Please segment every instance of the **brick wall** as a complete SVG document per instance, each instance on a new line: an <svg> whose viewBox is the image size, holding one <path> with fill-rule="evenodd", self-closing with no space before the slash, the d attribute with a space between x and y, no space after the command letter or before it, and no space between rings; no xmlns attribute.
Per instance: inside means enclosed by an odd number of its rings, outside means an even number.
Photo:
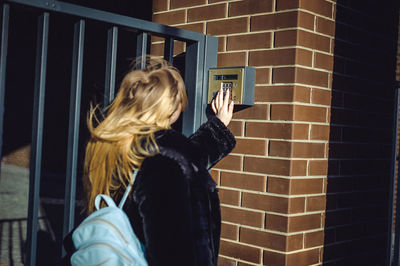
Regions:
<svg viewBox="0 0 400 266"><path fill-rule="evenodd" d="M398 8L388 2L386 6L374 1L366 1L361 4L357 1L343 1L337 5L336 19L335 50L331 118L327 196L324 249L324 265L384 265L387 245L388 203L392 142L393 103L394 89Z"/></svg>
<svg viewBox="0 0 400 266"><path fill-rule="evenodd" d="M20 166L20 167L29 168L30 159L30 155L31 145L25 145L27 146L20 147L8 153L3 155L3 157L1 161L2 164L6 164Z"/></svg>
<svg viewBox="0 0 400 266"><path fill-rule="evenodd" d="M223 221L219 265L298 265L321 264L323 260L324 229L328 163L328 150L331 96L336 1L326 0L303 1L297 0L240 0L236 1L212 0L153 0L153 21L216 36L219 40L218 66L252 66L256 68L255 106L234 114L230 127L237 139L237 148L211 171L219 186ZM158 37L152 47L152 54L160 54L163 43Z"/></svg>

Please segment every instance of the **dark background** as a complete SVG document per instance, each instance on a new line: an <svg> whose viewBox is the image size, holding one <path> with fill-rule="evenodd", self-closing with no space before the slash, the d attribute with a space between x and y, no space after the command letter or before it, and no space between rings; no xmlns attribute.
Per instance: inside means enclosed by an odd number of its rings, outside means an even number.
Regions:
<svg viewBox="0 0 400 266"><path fill-rule="evenodd" d="M385 265L388 246L389 227L390 223L389 206L393 142L394 94L396 87L396 67L397 33L399 22L399 2L393 1L382 2L372 1L337 0L333 77L329 150L329 160L326 201L325 234L323 256L324 265Z"/></svg>
<svg viewBox="0 0 400 266"><path fill-rule="evenodd" d="M54 265L61 256L61 245L62 227L64 211L63 206L68 135L69 102L71 83L72 53L74 24L79 18L50 13L45 105L41 184L40 193L41 203L57 239L53 239L45 232L38 232L38 265ZM32 135L33 92L35 65L37 22L40 14L37 10L16 5L11 5L10 11L9 42L7 62L7 71L3 144L3 157L17 149L30 144ZM86 21L83 72L79 147L77 196L78 204L76 212L76 221L79 222L82 218L79 200L82 196L81 182L83 155L88 136L86 126L86 115L90 102L101 103L103 98L107 41L107 29L112 25L91 21ZM90 0L73 0L68 2L150 21L152 14L152 1L122 0L106 1ZM136 40L137 32L119 28L118 39L116 89L136 54Z"/></svg>

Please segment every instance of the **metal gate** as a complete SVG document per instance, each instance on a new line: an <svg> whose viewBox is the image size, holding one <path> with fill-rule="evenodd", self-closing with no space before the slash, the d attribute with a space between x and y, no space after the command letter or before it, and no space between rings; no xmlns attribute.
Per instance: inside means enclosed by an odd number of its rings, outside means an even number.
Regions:
<svg viewBox="0 0 400 266"><path fill-rule="evenodd" d="M71 78L68 137L64 210L63 237L74 227L75 196L77 175L77 162L82 84L85 29L85 22L89 20L109 24L108 32L105 77L104 105L108 104L113 99L116 83L116 60L118 48L118 32L121 27L139 32L136 42L136 57L146 55L150 36L156 36L165 38L164 51L164 58L169 61L173 61L174 40L178 40L186 44L184 77L187 90L189 105L183 116L182 130L185 135L189 135L197 129L205 118L206 97L208 74L208 69L216 66L217 58L218 39L211 36L158 24L125 16L54 0L3 0L1 7L2 20L1 31L0 72L0 131L3 136L4 109L6 85L7 52L9 29L9 18L13 16L13 9L23 6L41 13L38 18L35 74L33 106L31 153L30 158L29 197L27 235L25 263L29 265L35 265L36 261L39 196L41 172L42 149L46 91L46 70L49 30L49 17L61 15L76 18L74 25L74 34L72 60L72 74ZM3 137L1 136L0 141L0 162L2 155Z"/></svg>

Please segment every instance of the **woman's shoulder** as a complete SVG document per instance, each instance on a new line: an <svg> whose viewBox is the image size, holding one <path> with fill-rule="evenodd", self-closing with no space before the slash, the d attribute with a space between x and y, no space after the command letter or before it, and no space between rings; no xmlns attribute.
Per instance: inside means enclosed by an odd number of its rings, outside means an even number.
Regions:
<svg viewBox="0 0 400 266"><path fill-rule="evenodd" d="M169 158L176 161L180 164L190 163L193 159L193 148L190 143L188 138L181 133L174 130L163 130L156 133L157 144L160 152L160 156Z"/></svg>
<svg viewBox="0 0 400 266"><path fill-rule="evenodd" d="M146 158L143 162L140 169L139 174L145 176L148 178L156 178L168 175L171 175L187 177L192 175L193 167L187 138L178 132L171 130L164 130L156 133L156 137L159 153L153 156Z"/></svg>

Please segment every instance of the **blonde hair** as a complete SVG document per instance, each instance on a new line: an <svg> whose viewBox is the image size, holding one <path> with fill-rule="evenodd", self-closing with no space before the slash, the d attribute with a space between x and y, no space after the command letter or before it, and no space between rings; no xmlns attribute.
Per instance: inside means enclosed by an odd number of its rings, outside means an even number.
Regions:
<svg viewBox="0 0 400 266"><path fill-rule="evenodd" d="M121 84L119 91L111 105L106 108L106 115L101 122L95 114L97 107L91 108L87 122L91 137L86 148L84 167L84 185L86 197L86 207L88 214L94 211L94 200L97 194L102 193L118 199L121 192L131 181L131 175L134 169L138 169L145 158L160 153L153 133L163 129L170 129L171 125L170 118L181 106L182 110L187 106L187 97L184 82L178 70L164 60L147 58L146 67L141 70L133 70L126 74Z"/></svg>

